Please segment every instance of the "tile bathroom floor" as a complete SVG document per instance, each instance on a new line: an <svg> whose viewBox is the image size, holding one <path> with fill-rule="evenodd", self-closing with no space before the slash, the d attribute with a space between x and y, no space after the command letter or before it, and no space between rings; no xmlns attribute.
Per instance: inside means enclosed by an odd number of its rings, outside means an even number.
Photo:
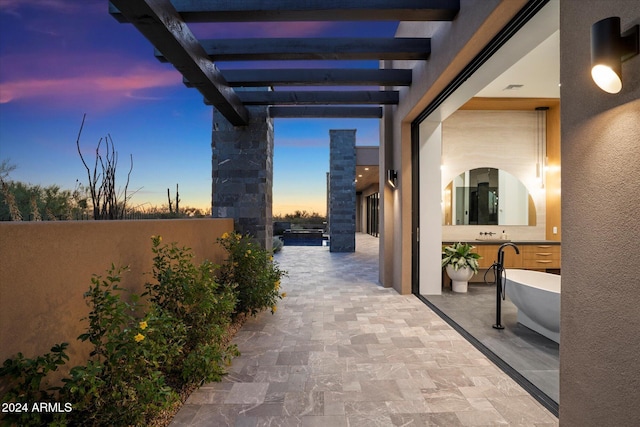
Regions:
<svg viewBox="0 0 640 427"><path fill-rule="evenodd" d="M441 295L424 297L433 305L475 338L486 348L491 351L553 401L557 409L559 401L559 344L522 325L517 322L517 307L507 298L501 302L501 323L505 328L499 331L491 326L497 323L496 314L496 286L475 283L470 285L467 293L455 293L446 287Z"/></svg>
<svg viewBox="0 0 640 427"><path fill-rule="evenodd" d="M524 390L417 298L412 295L402 295L378 285L378 239L364 234L357 234L356 253L330 253L328 247L284 247L275 260L290 274L281 283L288 296L280 302L276 313L264 312L246 323L233 340L243 355L236 358L223 382L206 384L193 393L172 421L171 426L367 426L489 426L494 425L541 426L558 426L558 420Z"/></svg>

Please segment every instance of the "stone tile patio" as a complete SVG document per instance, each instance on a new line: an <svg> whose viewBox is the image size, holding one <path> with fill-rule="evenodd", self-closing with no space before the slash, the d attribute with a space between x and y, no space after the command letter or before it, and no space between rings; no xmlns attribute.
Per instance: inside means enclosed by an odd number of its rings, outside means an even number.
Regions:
<svg viewBox="0 0 640 427"><path fill-rule="evenodd" d="M371 426L482 426L503 425L540 427L558 425L558 420L512 380L414 296L402 295L378 285L378 238L358 233L356 253L330 253L327 247L286 247L275 258L290 275L281 284L288 295L280 304L276 314L265 312L247 322L234 338L242 354L235 360L223 382L207 384L193 392L170 426L302 426L306 427Z"/></svg>

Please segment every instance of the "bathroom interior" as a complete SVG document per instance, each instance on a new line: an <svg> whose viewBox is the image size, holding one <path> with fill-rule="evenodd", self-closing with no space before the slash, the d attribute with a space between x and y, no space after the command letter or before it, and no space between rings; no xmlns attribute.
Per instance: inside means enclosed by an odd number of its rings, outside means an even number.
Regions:
<svg viewBox="0 0 640 427"><path fill-rule="evenodd" d="M470 279L467 292L454 292L445 271L438 289L420 287L419 296L553 412L557 414L559 405L559 324L561 263L560 182L560 117L558 1L550 1L547 6L508 43L474 74L473 80L456 91L458 105L446 112L446 106L439 111L438 148L420 154L421 173L425 162L440 150L440 189L425 190L421 176L420 199L440 194L441 246L458 242L470 243L481 256L479 272ZM542 313L542 324L558 315L556 332L532 325L523 308L515 305L517 286L513 278L519 276L513 269L549 273L558 289L550 297L546 293L539 304L558 307L555 314ZM498 251L505 242L514 244L502 247L506 276L504 296L497 288L492 266L498 259ZM420 135L432 135L428 117L420 126ZM528 275L535 282L546 282L547 276ZM423 252L420 248L420 282L425 277L422 264ZM420 226L427 214L420 204Z"/></svg>

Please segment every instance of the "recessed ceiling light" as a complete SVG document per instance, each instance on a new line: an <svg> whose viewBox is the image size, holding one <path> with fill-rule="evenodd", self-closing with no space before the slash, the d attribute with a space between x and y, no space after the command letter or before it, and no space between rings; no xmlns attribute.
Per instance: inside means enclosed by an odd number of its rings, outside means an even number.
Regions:
<svg viewBox="0 0 640 427"><path fill-rule="evenodd" d="M361 178L361 177L364 175L360 174L357 176Z"/></svg>
<svg viewBox="0 0 640 427"><path fill-rule="evenodd" d="M365 167L364 170L367 171L370 169L367 167Z"/></svg>

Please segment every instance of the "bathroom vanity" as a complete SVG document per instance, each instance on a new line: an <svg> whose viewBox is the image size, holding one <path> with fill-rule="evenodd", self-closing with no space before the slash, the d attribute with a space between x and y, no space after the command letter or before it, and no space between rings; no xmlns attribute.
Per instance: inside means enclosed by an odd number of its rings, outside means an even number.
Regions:
<svg viewBox="0 0 640 427"><path fill-rule="evenodd" d="M561 269L561 242L555 241L512 241L520 249L520 255L518 255L512 250L505 250L505 268L512 268L538 270L557 269ZM476 247L475 251L483 257L479 261L480 268L486 269L490 267L496 259L498 249L503 242L491 240L492 241L475 241L468 242Z"/></svg>
<svg viewBox="0 0 640 427"><path fill-rule="evenodd" d="M508 247L504 252L504 268L545 271L559 274L561 267L561 242L557 241L539 240L534 241L530 240L521 241L513 240L508 240L517 245L520 251L519 256L515 251ZM497 258L498 247L508 241L494 240L472 240L467 242L475 247L474 252L478 253L482 258L478 260L479 268L479 272L469 281L474 282L483 282L485 270L490 268ZM443 272L443 283L450 283L445 272ZM490 272L487 276L487 280L493 280L493 276ZM443 242L443 246L452 244L455 242Z"/></svg>

